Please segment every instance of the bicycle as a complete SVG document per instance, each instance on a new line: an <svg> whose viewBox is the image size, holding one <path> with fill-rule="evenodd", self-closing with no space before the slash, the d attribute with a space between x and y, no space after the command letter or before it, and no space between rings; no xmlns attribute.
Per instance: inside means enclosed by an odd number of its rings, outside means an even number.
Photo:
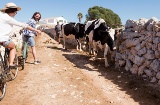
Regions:
<svg viewBox="0 0 160 105"><path fill-rule="evenodd" d="M21 62L22 70L23 70L28 56L29 47L28 38L29 40L30 36L25 35L27 36L23 36L27 38L27 39L26 43L25 41L23 47L22 56L19 57L21 57L20 60L21 58L20 64Z"/></svg>
<svg viewBox="0 0 160 105"><path fill-rule="evenodd" d="M1 52L0 54L0 99L1 101L4 97L6 92L6 82L13 80L17 77L18 71L18 59L16 54L13 64L14 62L14 65L16 65L14 69L12 68L11 70L9 67L9 54L10 50L7 48L5 48L4 54L3 58Z"/></svg>

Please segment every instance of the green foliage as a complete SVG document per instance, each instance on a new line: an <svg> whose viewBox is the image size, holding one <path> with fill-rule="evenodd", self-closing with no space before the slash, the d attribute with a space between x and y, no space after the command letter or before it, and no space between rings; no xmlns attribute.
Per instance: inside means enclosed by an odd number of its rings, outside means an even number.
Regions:
<svg viewBox="0 0 160 105"><path fill-rule="evenodd" d="M77 17L79 20L80 23L83 17L83 14L82 13L78 13Z"/></svg>
<svg viewBox="0 0 160 105"><path fill-rule="evenodd" d="M109 9L97 6L95 6L93 7L88 9L88 14L86 16L86 22L90 20L92 20L96 19L101 18L105 20L107 24L113 27L120 26L122 23L120 17L115 13L111 10Z"/></svg>

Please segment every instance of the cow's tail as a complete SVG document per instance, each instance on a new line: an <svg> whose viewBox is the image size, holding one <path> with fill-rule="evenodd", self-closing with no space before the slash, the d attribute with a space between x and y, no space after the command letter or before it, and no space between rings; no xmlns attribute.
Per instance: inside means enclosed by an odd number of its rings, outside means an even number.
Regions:
<svg viewBox="0 0 160 105"><path fill-rule="evenodd" d="M61 33L64 38L64 26L65 25L61 24Z"/></svg>

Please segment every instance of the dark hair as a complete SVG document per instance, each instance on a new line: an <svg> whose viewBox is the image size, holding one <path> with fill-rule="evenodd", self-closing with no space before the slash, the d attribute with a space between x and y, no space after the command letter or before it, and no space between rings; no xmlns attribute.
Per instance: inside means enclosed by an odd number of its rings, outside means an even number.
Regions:
<svg viewBox="0 0 160 105"><path fill-rule="evenodd" d="M13 13L19 10L16 9L18 8L9 8L5 10L5 13Z"/></svg>
<svg viewBox="0 0 160 105"><path fill-rule="evenodd" d="M35 15L39 14L40 15L40 19L39 17L38 22L41 18L41 16L40 12L35 12L32 17L32 19L36 20L35 19Z"/></svg>

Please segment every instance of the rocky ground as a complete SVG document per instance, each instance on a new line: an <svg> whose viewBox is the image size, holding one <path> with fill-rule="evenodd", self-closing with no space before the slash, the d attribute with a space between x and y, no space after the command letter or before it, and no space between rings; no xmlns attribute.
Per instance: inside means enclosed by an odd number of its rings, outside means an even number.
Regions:
<svg viewBox="0 0 160 105"><path fill-rule="evenodd" d="M20 70L17 78L13 81L7 82L7 92L5 97L0 103L0 105L158 105L160 102L160 92L158 86L154 84L148 83L147 79L142 78L131 74L122 69L114 69L114 65L109 68L104 68L104 59L101 59L96 62L89 56L84 52L79 52L75 50L75 46L68 45L69 49L64 51L61 44L59 44L47 34L44 33L40 36L36 37L37 51L38 56L42 63L39 65L33 65L33 58L30 51L24 70Z"/></svg>

